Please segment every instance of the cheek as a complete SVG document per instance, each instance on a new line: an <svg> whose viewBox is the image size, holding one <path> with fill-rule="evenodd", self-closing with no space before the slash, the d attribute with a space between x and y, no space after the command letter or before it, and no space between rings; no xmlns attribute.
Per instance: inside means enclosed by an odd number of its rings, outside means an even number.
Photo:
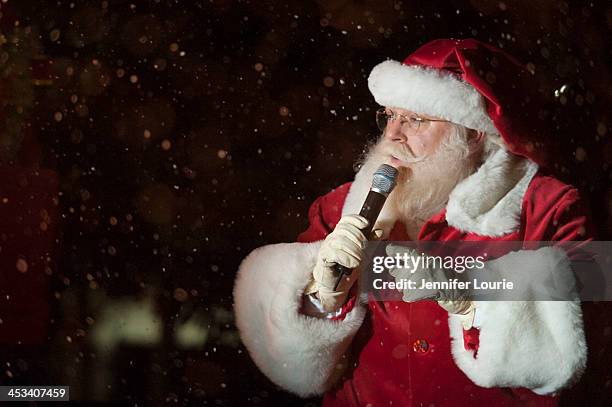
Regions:
<svg viewBox="0 0 612 407"><path fill-rule="evenodd" d="M434 153L440 141L436 138L425 134L423 135L410 137L407 141L410 147L416 155L429 155Z"/></svg>

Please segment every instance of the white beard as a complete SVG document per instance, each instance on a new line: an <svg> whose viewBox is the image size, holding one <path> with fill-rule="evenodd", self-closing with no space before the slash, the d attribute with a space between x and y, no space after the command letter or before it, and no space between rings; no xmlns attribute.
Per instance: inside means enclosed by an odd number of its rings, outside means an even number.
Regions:
<svg viewBox="0 0 612 407"><path fill-rule="evenodd" d="M399 215L399 219L412 231L411 235L418 231L423 223L445 206L452 191L458 183L473 173L481 162L483 154L483 143L474 144L467 140L465 129L453 128L450 135L446 137L433 155L426 157L416 157L406 147L383 138L370 148L363 163L364 170L374 172L382 163L388 163L391 155L408 162L412 162L408 168L400 167L396 187L389 196L386 204L392 206L392 210Z"/></svg>

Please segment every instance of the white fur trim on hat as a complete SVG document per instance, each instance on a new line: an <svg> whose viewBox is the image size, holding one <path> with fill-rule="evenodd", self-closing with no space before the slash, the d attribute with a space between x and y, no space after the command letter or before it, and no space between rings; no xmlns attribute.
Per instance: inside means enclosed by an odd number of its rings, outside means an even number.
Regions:
<svg viewBox="0 0 612 407"><path fill-rule="evenodd" d="M368 86L377 103L384 106L401 108L445 119L471 129L480 130L490 134L499 133L488 115L483 97L474 87L451 74L436 69L413 65L406 65L390 59L374 67L368 79Z"/></svg>

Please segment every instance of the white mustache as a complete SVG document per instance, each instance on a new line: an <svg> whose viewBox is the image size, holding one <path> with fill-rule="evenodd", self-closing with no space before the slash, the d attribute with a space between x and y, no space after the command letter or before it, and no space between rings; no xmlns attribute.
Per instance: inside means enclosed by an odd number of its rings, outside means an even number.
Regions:
<svg viewBox="0 0 612 407"><path fill-rule="evenodd" d="M395 143L385 140L380 143L380 150L383 155L387 155L392 156L397 159L404 162L409 163L417 163L422 161L426 159L427 155L420 156L416 156L413 152L407 145Z"/></svg>

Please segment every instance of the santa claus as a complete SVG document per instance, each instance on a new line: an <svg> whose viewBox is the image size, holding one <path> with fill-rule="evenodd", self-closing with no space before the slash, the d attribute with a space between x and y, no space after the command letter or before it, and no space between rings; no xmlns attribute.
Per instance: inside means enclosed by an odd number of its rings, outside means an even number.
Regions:
<svg viewBox="0 0 612 407"><path fill-rule="evenodd" d="M576 381L585 369L587 353L581 305L578 301L452 301L440 294L435 302L414 299L397 302L359 299L355 288L360 272L354 272L335 287L334 263L359 270L366 238L379 238L397 241L544 241L557 242L592 239L592 231L576 190L542 171L546 131L541 129L543 114L536 107L537 91L523 88L534 76L513 58L497 48L474 40L437 40L424 45L401 62L388 60L374 67L368 79L369 89L380 106L375 116L383 135L367 154L354 180L315 200L309 211L310 227L293 243L270 245L254 250L241 264L234 291L236 320L243 341L259 369L280 387L303 397L324 394L324 406L439 405L555 405L558 393ZM399 169L398 180L374 226L376 236L365 236L361 231L369 222L357 214L371 185L373 172L384 162ZM549 268L569 267L563 250L523 250L531 271L555 272ZM504 269L504 256L495 260L497 269Z"/></svg>

